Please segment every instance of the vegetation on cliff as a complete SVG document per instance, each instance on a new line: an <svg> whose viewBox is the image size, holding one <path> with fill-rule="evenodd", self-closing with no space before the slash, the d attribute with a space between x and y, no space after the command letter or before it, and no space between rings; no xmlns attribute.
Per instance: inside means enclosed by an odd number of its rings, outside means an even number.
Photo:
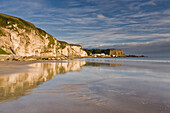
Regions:
<svg viewBox="0 0 170 113"><path fill-rule="evenodd" d="M0 36L6 36L4 32L0 29Z"/></svg>
<svg viewBox="0 0 170 113"><path fill-rule="evenodd" d="M0 13L0 26L5 27L9 25L16 24L18 24L18 27L22 29L23 28L28 27L32 28L36 28L33 24L24 20L20 18L7 15Z"/></svg>
<svg viewBox="0 0 170 113"><path fill-rule="evenodd" d="M10 54L4 51L4 50L0 48L0 54L4 54L7 55Z"/></svg>
<svg viewBox="0 0 170 113"><path fill-rule="evenodd" d="M55 41L53 37L52 36L48 36L47 38L49 41L48 46L49 48L53 46L55 43Z"/></svg>
<svg viewBox="0 0 170 113"><path fill-rule="evenodd" d="M107 51L107 49L84 49L87 53L88 55L93 54L99 54L103 53L108 54Z"/></svg>
<svg viewBox="0 0 170 113"><path fill-rule="evenodd" d="M68 43L64 41L58 41L60 44L60 48L64 49Z"/></svg>
<svg viewBox="0 0 170 113"><path fill-rule="evenodd" d="M117 49L84 49L87 53L88 55L95 54L99 54L103 53L107 55L115 55L121 57L125 56L125 54L123 50Z"/></svg>
<svg viewBox="0 0 170 113"><path fill-rule="evenodd" d="M18 32L18 29L17 28L21 29L25 29L27 31L25 32L30 32L32 29L36 31L36 35L40 36L42 39L42 36L46 36L47 33L43 30L39 28L35 27L36 26L31 23L20 18L12 16L7 15L0 13L0 26L8 29L13 30L17 32ZM2 30L1 29L0 34L3 34ZM16 24L17 26L17 27L15 26Z"/></svg>
<svg viewBox="0 0 170 113"><path fill-rule="evenodd" d="M109 55L109 54L108 50L110 49L84 49L87 53L88 55L93 54L99 54L104 53ZM119 49L114 49L117 50Z"/></svg>

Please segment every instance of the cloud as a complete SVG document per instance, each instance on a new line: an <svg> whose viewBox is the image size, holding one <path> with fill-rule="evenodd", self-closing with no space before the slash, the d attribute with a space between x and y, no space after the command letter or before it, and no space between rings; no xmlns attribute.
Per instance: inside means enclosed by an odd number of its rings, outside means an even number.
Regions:
<svg viewBox="0 0 170 113"><path fill-rule="evenodd" d="M138 1L133 3L129 5L129 9L134 10L138 10L145 6L156 6L156 4L157 6L156 1L152 0L148 0L150 1L142 2L144 1L140 2Z"/></svg>
<svg viewBox="0 0 170 113"><path fill-rule="evenodd" d="M143 54L149 56L159 56L163 57L167 56L165 57L169 56L170 58L170 48L169 50L170 46L169 44L170 42L170 38L166 39L162 39L155 41L153 41L145 43L130 43L120 44L110 45L106 45L98 47L98 48L102 48L106 49L111 48L117 48L122 49L124 50L126 54L135 54L139 55Z"/></svg>
<svg viewBox="0 0 170 113"><path fill-rule="evenodd" d="M97 18L102 19L106 19L108 17L103 16L105 15L99 14L98 13Z"/></svg>
<svg viewBox="0 0 170 113"><path fill-rule="evenodd" d="M69 0L64 1L42 0L27 0L23 1L17 0L2 0L0 6L1 12L12 15L20 17L33 23L37 26L43 29L54 36L58 39L68 41L66 42L81 44L85 47L91 47L91 48L117 45L117 47L125 47L126 43L130 48L129 44L139 45L142 44L154 43L162 39L169 39L170 35L169 33L170 29L170 9L168 5L168 0L161 1L159 0L142 0L138 1L134 0L85 0L81 1Z"/></svg>
<svg viewBox="0 0 170 113"><path fill-rule="evenodd" d="M77 1L68 1L69 3L68 2L69 6L73 7L81 5L81 3Z"/></svg>

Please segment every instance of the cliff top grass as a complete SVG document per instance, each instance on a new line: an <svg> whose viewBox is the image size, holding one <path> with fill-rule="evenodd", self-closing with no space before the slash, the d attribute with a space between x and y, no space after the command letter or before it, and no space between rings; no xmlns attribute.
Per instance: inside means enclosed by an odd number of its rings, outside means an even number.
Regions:
<svg viewBox="0 0 170 113"><path fill-rule="evenodd" d="M70 44L70 46L80 46L81 48L81 45L75 44Z"/></svg>
<svg viewBox="0 0 170 113"><path fill-rule="evenodd" d="M117 49L113 48L115 49L107 49L109 50L113 50L120 51L124 51L121 49Z"/></svg>
<svg viewBox="0 0 170 113"><path fill-rule="evenodd" d="M21 29L26 29L27 30L31 28L32 29L36 30L39 36L40 35L45 36L47 33L43 30L39 28L35 27L35 25L29 22L17 17L11 16L4 14L0 13L0 25L1 27L5 27L10 25L17 24L17 27ZM12 27L9 29L13 29L13 25Z"/></svg>
<svg viewBox="0 0 170 113"><path fill-rule="evenodd" d="M5 27L11 24L18 24L18 27L22 27L20 28L26 27L35 28L33 29L37 28L31 23L22 19L17 17L11 16L4 14L0 13L0 26Z"/></svg>
<svg viewBox="0 0 170 113"><path fill-rule="evenodd" d="M67 42L63 41L57 41L60 43L60 47L63 49L67 46L65 45L76 46L80 46L81 48L81 45L75 44L68 44Z"/></svg>
<svg viewBox="0 0 170 113"><path fill-rule="evenodd" d="M67 42L63 41L57 41L61 44L69 44Z"/></svg>

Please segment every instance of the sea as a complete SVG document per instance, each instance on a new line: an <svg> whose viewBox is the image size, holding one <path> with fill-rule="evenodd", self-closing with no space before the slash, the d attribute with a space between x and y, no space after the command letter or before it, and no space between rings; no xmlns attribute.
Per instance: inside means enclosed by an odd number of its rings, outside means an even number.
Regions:
<svg viewBox="0 0 170 113"><path fill-rule="evenodd" d="M93 58L88 58L84 59L87 61L91 61L94 60L92 61L98 60L96 61L110 62L110 63L113 62L159 62L166 63L170 62L170 57L97 57Z"/></svg>
<svg viewBox="0 0 170 113"><path fill-rule="evenodd" d="M55 61L35 62L28 64L29 69L27 70L5 75L0 75L0 113L170 113L170 58L156 57L125 57L123 58L86 58L70 60L60 61Z"/></svg>

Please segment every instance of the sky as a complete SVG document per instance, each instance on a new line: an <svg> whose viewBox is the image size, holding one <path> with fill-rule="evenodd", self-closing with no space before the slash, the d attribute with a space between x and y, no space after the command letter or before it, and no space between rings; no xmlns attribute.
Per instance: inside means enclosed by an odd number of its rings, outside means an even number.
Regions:
<svg viewBox="0 0 170 113"><path fill-rule="evenodd" d="M36 26L44 30L48 33L52 35L58 40L65 41L69 43L80 44L84 48L98 48L105 49L112 48L123 49L126 54L142 54L160 56L170 56L170 0L0 0L0 12L6 14L19 17L32 23Z"/></svg>

